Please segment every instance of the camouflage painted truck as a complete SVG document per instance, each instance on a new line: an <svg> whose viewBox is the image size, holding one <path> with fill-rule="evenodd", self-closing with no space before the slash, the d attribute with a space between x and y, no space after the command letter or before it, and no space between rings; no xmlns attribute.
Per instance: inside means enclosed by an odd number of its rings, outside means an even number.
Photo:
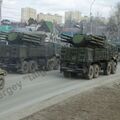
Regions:
<svg viewBox="0 0 120 120"><path fill-rule="evenodd" d="M57 43L48 42L44 42L45 38L47 37L46 34L40 33L39 34L30 32L24 33L12 32L7 35L7 39L3 42L0 45L0 67L3 68L8 71L13 71L23 73L31 73L36 71L40 69L45 70L51 70L58 69L59 65L59 57L56 49L59 49L59 45L55 44ZM3 44L4 42L6 43L4 44Z"/></svg>
<svg viewBox="0 0 120 120"><path fill-rule="evenodd" d="M62 36L62 40L70 44L70 47L63 47L61 51L61 56L60 69L63 73L65 77L69 77L78 75L82 75L84 78L88 79L97 78L102 70L105 75L116 74L117 64L118 55L116 47L114 45L108 44L108 43L105 37L101 36L86 35L78 34L74 35L74 37L71 37L63 34Z"/></svg>

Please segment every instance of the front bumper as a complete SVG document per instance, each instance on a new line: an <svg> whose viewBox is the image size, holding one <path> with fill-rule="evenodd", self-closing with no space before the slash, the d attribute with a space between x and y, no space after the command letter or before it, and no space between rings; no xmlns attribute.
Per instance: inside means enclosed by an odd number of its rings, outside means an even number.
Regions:
<svg viewBox="0 0 120 120"><path fill-rule="evenodd" d="M60 70L62 72L69 72L78 73L81 74L79 73L83 74L86 73L86 69L85 68L81 68L75 67L74 68L68 67L61 67Z"/></svg>

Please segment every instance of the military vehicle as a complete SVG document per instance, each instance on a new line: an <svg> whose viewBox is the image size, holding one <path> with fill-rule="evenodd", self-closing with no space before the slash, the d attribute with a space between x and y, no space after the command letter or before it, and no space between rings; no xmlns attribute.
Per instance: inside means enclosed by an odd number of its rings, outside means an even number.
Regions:
<svg viewBox="0 0 120 120"><path fill-rule="evenodd" d="M70 47L63 47L61 51L61 55L60 68L61 72L63 72L65 77L69 77L78 75L82 75L84 78L88 79L97 78L102 70L105 75L115 74L116 72L117 66L117 62L118 54L117 50L115 46L108 43L106 37L102 36L89 35L77 34L72 37L62 34L61 37L64 43L65 42L66 42L70 44Z"/></svg>
<svg viewBox="0 0 120 120"><path fill-rule="evenodd" d="M7 72L1 69L0 70L0 89L1 91L4 87L5 83L4 75L5 77L7 73L5 73Z"/></svg>
<svg viewBox="0 0 120 120"><path fill-rule="evenodd" d="M3 68L8 71L14 71L22 73L31 73L36 71L40 69L47 70L51 70L58 69L59 65L59 55L58 50L60 46L59 44L50 42L47 42L43 41L47 38L46 34L42 33L24 32L25 33L13 32L7 35L6 41L4 44L0 44L0 67Z"/></svg>

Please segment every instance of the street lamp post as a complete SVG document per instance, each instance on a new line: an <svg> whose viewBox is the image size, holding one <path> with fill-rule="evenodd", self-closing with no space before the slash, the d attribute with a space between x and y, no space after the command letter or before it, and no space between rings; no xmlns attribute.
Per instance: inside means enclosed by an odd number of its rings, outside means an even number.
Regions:
<svg viewBox="0 0 120 120"><path fill-rule="evenodd" d="M90 6L90 29L91 35L93 33L93 29L92 18L92 8L95 1L96 0L93 0Z"/></svg>
<svg viewBox="0 0 120 120"><path fill-rule="evenodd" d="M2 13L2 4L3 0L0 0L0 25L1 25Z"/></svg>

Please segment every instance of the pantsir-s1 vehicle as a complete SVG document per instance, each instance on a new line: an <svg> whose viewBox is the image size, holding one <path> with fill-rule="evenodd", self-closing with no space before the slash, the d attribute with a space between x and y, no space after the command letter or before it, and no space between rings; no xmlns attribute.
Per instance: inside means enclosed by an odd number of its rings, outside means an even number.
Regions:
<svg viewBox="0 0 120 120"><path fill-rule="evenodd" d="M58 69L59 65L59 56L58 54L60 45L56 43L49 42L45 42L46 37L47 37L45 33L38 33L28 32L24 33L12 32L14 33L9 33L6 39L6 44L0 44L0 67L3 68L8 71L8 70L23 73L32 73L40 69L41 70L54 70Z"/></svg>
<svg viewBox="0 0 120 120"><path fill-rule="evenodd" d="M102 70L105 75L115 74L116 73L117 65L117 61L118 55L116 47L108 43L105 37L101 36L86 35L80 34L74 35L74 37L70 37L66 35L63 34L62 37L64 40L64 42L67 42L71 44L70 47L63 47L61 51L61 68L60 66L61 72L63 72L65 77L69 77L74 75L74 76L78 74L83 74L81 75L88 79L97 78Z"/></svg>

